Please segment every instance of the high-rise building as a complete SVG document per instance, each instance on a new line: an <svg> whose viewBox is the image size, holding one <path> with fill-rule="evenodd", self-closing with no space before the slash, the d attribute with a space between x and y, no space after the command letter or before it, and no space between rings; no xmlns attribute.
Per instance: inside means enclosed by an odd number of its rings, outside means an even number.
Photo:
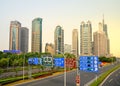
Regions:
<svg viewBox="0 0 120 86"><path fill-rule="evenodd" d="M31 51L34 52L42 52L42 18L35 18L32 22L32 42Z"/></svg>
<svg viewBox="0 0 120 86"><path fill-rule="evenodd" d="M54 49L54 45L50 43L51 44L46 43L45 50L45 52L49 53L53 56L55 53Z"/></svg>
<svg viewBox="0 0 120 86"><path fill-rule="evenodd" d="M80 54L84 56L85 55L90 56L88 55L92 55L92 26L90 21L89 20L86 24L83 22L81 23L80 28Z"/></svg>
<svg viewBox="0 0 120 86"><path fill-rule="evenodd" d="M57 25L54 33L54 37L55 49L55 54L57 54L61 52L64 53L64 31L61 26L58 25L58 27ZM59 52L57 52L58 49Z"/></svg>
<svg viewBox="0 0 120 86"><path fill-rule="evenodd" d="M20 48L21 52L25 53L28 52L28 42L29 36L29 32L28 28L24 27L21 27L20 30Z"/></svg>
<svg viewBox="0 0 120 86"><path fill-rule="evenodd" d="M94 41L94 55L101 56L106 56L107 54L107 38L106 34L103 30L103 24L101 23L99 23L99 29L96 33L95 31L93 35Z"/></svg>
<svg viewBox="0 0 120 86"><path fill-rule="evenodd" d="M105 32L107 39L107 53L109 56L110 52L110 41L108 35L107 28L107 24L104 23L104 14L103 16L103 23L102 21L103 27L103 31Z"/></svg>
<svg viewBox="0 0 120 86"><path fill-rule="evenodd" d="M73 54L77 57L79 54L79 50L78 47L79 49L78 42L78 30L77 29L73 29L72 34L72 48Z"/></svg>
<svg viewBox="0 0 120 86"><path fill-rule="evenodd" d="M71 53L71 45L69 44L65 44L64 47L64 53Z"/></svg>
<svg viewBox="0 0 120 86"><path fill-rule="evenodd" d="M10 26L10 32L9 45L9 50L20 50L20 31L21 23L17 21L11 21Z"/></svg>

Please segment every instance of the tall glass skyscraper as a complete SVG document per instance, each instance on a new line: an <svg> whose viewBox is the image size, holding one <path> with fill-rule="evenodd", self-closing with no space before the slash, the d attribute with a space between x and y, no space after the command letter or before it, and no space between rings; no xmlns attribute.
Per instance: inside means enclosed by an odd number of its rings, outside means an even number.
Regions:
<svg viewBox="0 0 120 86"><path fill-rule="evenodd" d="M57 25L54 33L54 38L55 48L55 54L60 53L56 51L57 50L63 53L64 53L64 31L61 26L58 25L58 27Z"/></svg>
<svg viewBox="0 0 120 86"><path fill-rule="evenodd" d="M28 52L28 42L29 36L29 32L28 28L24 27L21 27L20 30L20 48L21 52L25 53Z"/></svg>
<svg viewBox="0 0 120 86"><path fill-rule="evenodd" d="M88 55L92 55L92 26L90 21L88 21L86 25L84 22L81 23L80 28L80 34L81 32L80 37L80 41L81 39L80 44L80 54L84 56L85 55L90 56Z"/></svg>
<svg viewBox="0 0 120 86"><path fill-rule="evenodd" d="M79 53L78 48L79 50L78 41L78 30L77 29L73 29L72 34L72 47L73 53L76 57L79 56L78 51Z"/></svg>
<svg viewBox="0 0 120 86"><path fill-rule="evenodd" d="M10 36L9 41L9 50L20 50L20 31L21 23L17 21L11 21L10 26L10 34L9 38Z"/></svg>
<svg viewBox="0 0 120 86"><path fill-rule="evenodd" d="M32 22L32 44L31 48L32 50L30 51L35 52L42 52L42 18L35 18Z"/></svg>
<svg viewBox="0 0 120 86"><path fill-rule="evenodd" d="M103 27L103 31L105 32L107 39L107 53L109 56L110 52L110 41L108 35L107 28L107 24L104 23L104 14L103 16L103 23L102 21Z"/></svg>

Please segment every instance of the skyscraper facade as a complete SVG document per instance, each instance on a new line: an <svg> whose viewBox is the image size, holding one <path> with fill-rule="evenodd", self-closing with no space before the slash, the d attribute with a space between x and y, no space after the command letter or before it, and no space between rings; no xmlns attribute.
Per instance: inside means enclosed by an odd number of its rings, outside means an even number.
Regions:
<svg viewBox="0 0 120 86"><path fill-rule="evenodd" d="M61 52L64 53L64 31L61 26L58 25L58 27L57 25L54 33L54 37L55 49L55 54L57 54ZM58 49L59 52L57 52Z"/></svg>
<svg viewBox="0 0 120 86"><path fill-rule="evenodd" d="M53 56L55 54L54 49L54 45L50 43L51 44L46 43L45 50L46 53L49 53Z"/></svg>
<svg viewBox="0 0 120 86"><path fill-rule="evenodd" d="M110 52L110 40L109 40L107 28L107 24L104 23L104 15L103 17L103 23L102 21L103 27L103 31L104 31L107 38L107 53L109 56Z"/></svg>
<svg viewBox="0 0 120 86"><path fill-rule="evenodd" d="M35 18L32 22L32 42L31 51L34 52L42 52L42 18Z"/></svg>
<svg viewBox="0 0 120 86"><path fill-rule="evenodd" d="M73 29L72 34L72 47L73 53L76 57L80 54L78 53L79 51L78 47L79 49L78 42L78 30L77 29Z"/></svg>
<svg viewBox="0 0 120 86"><path fill-rule="evenodd" d="M24 27L21 27L20 30L20 48L21 52L25 53L28 52L28 42L29 36L29 32L28 28Z"/></svg>
<svg viewBox="0 0 120 86"><path fill-rule="evenodd" d="M9 41L9 50L20 50L20 31L21 23L17 21L11 21L10 26L10 34L9 38L10 36Z"/></svg>
<svg viewBox="0 0 120 86"><path fill-rule="evenodd" d="M106 34L103 30L103 24L101 23L99 23L99 29L96 33L95 31L93 35L94 45L94 55L101 56L106 56L107 54L107 38Z"/></svg>
<svg viewBox="0 0 120 86"><path fill-rule="evenodd" d="M85 56L88 55L86 56L92 55L92 26L90 21L89 20L86 24L83 22L81 23L80 28L80 34L81 32L80 37L80 54L84 56L85 54Z"/></svg>
<svg viewBox="0 0 120 86"><path fill-rule="evenodd" d="M71 45L69 44L65 44L64 47L64 53L71 53Z"/></svg>

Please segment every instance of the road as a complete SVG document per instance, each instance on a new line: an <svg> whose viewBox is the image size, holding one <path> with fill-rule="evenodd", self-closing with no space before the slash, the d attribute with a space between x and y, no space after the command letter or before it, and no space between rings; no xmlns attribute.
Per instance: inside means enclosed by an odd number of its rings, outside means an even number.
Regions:
<svg viewBox="0 0 120 86"><path fill-rule="evenodd" d="M114 72L110 75L109 76L104 82L104 83L100 85L102 86L120 86L120 69L118 69L118 70Z"/></svg>
<svg viewBox="0 0 120 86"><path fill-rule="evenodd" d="M47 78L41 79L43 80L38 80L27 83L16 85L19 86L63 86L64 84L64 74L61 74L59 75ZM80 79L81 85L79 86L84 86L85 84L89 82L97 76L98 76L102 73L108 70L109 69L113 68L115 65L111 65L101 68L99 72L97 73L91 73L80 71L81 81ZM67 86L76 86L75 82L76 72L77 71L70 71L72 72L67 72ZM112 86L114 86L113 84Z"/></svg>

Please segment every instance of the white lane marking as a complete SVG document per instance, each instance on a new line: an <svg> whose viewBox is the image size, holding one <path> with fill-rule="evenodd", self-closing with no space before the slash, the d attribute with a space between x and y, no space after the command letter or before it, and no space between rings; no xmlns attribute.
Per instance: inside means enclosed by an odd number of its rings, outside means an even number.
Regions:
<svg viewBox="0 0 120 86"><path fill-rule="evenodd" d="M110 79L109 82L110 83L113 79Z"/></svg>

